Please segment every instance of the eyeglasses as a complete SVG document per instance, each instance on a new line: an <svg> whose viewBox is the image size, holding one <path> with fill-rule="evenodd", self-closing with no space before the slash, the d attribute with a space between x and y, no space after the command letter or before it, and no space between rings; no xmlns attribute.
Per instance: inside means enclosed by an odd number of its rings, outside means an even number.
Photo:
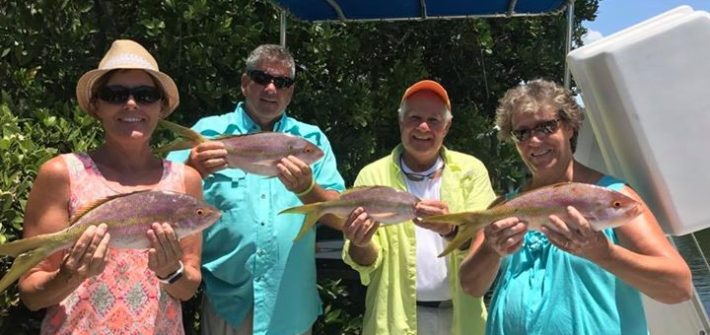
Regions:
<svg viewBox="0 0 710 335"><path fill-rule="evenodd" d="M273 76L261 70L250 70L246 72L250 79L260 85L267 85L272 82L277 89L290 88L295 82L295 80L289 77L281 76Z"/></svg>
<svg viewBox="0 0 710 335"><path fill-rule="evenodd" d="M151 104L162 99L162 93L158 88L149 86L139 86L131 88L119 85L113 85L109 86L105 86L99 89L96 94L99 99L111 104L118 105L126 103L131 95L137 104Z"/></svg>
<svg viewBox="0 0 710 335"><path fill-rule="evenodd" d="M513 140L518 143L527 141L533 134L542 135L546 136L556 132L559 127L560 118L551 120L543 121L532 128L528 129L520 129L512 130L510 133Z"/></svg>

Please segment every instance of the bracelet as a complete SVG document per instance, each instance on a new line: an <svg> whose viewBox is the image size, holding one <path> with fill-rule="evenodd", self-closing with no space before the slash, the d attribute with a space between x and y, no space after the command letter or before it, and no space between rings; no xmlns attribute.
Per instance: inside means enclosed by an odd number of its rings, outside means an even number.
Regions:
<svg viewBox="0 0 710 335"><path fill-rule="evenodd" d="M451 231L448 233L444 235L440 234L440 236L448 240L449 239L451 239L457 234L458 230L458 226L454 225Z"/></svg>
<svg viewBox="0 0 710 335"><path fill-rule="evenodd" d="M161 282L159 283L168 284L172 284L174 283L182 277L184 272L184 266L183 262L179 259L179 267L176 271L164 278L162 278L156 275L157 279Z"/></svg>
<svg viewBox="0 0 710 335"><path fill-rule="evenodd" d="M310 186L305 190L299 193L296 193L297 196L300 197L305 195L311 192L315 186L315 182L314 178L312 178Z"/></svg>

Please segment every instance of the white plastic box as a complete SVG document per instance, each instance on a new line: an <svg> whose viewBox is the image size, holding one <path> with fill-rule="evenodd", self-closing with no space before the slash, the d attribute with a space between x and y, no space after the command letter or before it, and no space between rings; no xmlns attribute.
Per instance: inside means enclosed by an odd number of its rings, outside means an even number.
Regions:
<svg viewBox="0 0 710 335"><path fill-rule="evenodd" d="M601 165L595 158L602 158L604 171L627 180L651 207L667 234L682 235L703 229L710 225L710 14L682 6L571 52L567 57L575 81L581 89L586 111L587 121L593 131L593 136L582 131L577 154L590 159L593 167ZM598 143L598 152L593 143Z"/></svg>

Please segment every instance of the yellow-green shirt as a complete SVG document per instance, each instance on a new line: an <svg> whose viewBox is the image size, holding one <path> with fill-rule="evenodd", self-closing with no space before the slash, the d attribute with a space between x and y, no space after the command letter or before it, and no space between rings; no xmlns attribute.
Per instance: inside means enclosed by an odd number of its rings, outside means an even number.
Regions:
<svg viewBox="0 0 710 335"><path fill-rule="evenodd" d="M377 334L417 334L416 307L416 248L415 229L412 221L399 224L382 226L377 230L372 240L378 250L378 254L374 263L368 266L359 265L349 257L349 241L346 240L342 255L345 262L359 272L362 284L368 286L366 298L366 308L362 333L366 335ZM447 204L450 213L485 209L495 198L486 168L479 160L472 156L443 148L441 152L445 165L442 175L441 194L441 201ZM453 314L452 335L467 335L484 334L487 313L482 299L472 297L464 293L459 282L458 268L467 251L456 250L449 257L449 268L451 272L450 288L453 302ZM393 187L400 190L407 190L398 162L403 149L400 145L393 150L391 155L375 161L361 170L353 186L381 185Z"/></svg>

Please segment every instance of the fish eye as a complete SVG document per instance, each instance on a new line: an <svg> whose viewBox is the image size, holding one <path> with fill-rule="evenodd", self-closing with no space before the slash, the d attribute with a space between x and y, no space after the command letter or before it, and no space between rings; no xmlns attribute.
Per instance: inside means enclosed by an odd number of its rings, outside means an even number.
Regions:
<svg viewBox="0 0 710 335"><path fill-rule="evenodd" d="M205 213L205 211L201 208L199 208L196 210L196 214L199 216L203 216Z"/></svg>
<svg viewBox="0 0 710 335"><path fill-rule="evenodd" d="M622 206L620 205L622 205L620 201L614 201L612 205L614 206L612 207L618 208Z"/></svg>
<svg viewBox="0 0 710 335"><path fill-rule="evenodd" d="M309 147L307 147L304 149L306 153L309 153L313 150Z"/></svg>

